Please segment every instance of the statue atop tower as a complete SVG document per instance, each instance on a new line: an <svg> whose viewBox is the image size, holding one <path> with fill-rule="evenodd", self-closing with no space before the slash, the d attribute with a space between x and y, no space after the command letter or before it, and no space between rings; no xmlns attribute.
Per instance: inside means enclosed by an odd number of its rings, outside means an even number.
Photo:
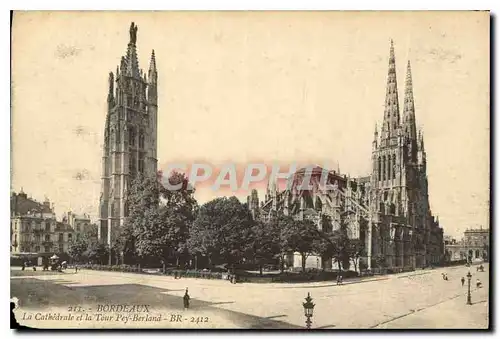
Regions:
<svg viewBox="0 0 500 339"><path fill-rule="evenodd" d="M132 21L130 28L130 43L135 44L136 44L137 36L138 27Z"/></svg>

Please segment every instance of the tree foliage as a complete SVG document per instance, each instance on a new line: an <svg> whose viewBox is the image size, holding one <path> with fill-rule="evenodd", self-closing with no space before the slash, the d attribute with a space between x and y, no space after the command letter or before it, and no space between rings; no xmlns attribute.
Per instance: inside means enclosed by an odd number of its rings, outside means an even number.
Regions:
<svg viewBox="0 0 500 339"><path fill-rule="evenodd" d="M68 253L73 260L77 262L81 262L84 257L85 252L89 246L89 243L83 238L81 238L77 240L73 240L70 244L68 249Z"/></svg>
<svg viewBox="0 0 500 339"><path fill-rule="evenodd" d="M96 224L90 224L82 230L79 237L73 238L69 245L68 252L69 256L76 262L80 262L88 260L86 253L89 248L90 247L98 242L98 230Z"/></svg>
<svg viewBox="0 0 500 339"><path fill-rule="evenodd" d="M186 255L185 249L190 227L193 222L197 207L194 197L194 189L191 188L185 175L175 172L168 178L171 184L181 184L181 188L177 190L170 190L162 186L156 178L146 178L139 175L132 183L128 198L129 214L117 242L117 246L127 258L134 258L133 253L142 258L152 258L172 261Z"/></svg>
<svg viewBox="0 0 500 339"><path fill-rule="evenodd" d="M302 261L302 271L305 271L306 261L307 257L314 251L314 242L318 237L318 230L316 225L311 220L297 220L283 228L282 238L285 250L301 253Z"/></svg>
<svg viewBox="0 0 500 339"><path fill-rule="evenodd" d="M212 200L201 206L193 225L187 245L189 249L192 253L198 253L207 256L211 264L224 263L239 263L247 252L249 244L247 240L251 237L253 222L251 215L246 204L242 204L236 197L223 197Z"/></svg>

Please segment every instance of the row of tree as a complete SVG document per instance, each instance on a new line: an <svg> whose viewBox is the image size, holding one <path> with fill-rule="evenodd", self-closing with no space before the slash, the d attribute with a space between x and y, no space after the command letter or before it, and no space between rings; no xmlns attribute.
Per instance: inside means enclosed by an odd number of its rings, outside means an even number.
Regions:
<svg viewBox="0 0 500 339"><path fill-rule="evenodd" d="M359 259L363 254L363 244L356 240L348 239L347 222L343 218L338 226L333 228L332 220L324 217L322 230L310 220L294 220L292 217L277 213L265 220L254 220L246 204L241 202L235 197L220 197L199 206L194 197L194 189L183 174L174 172L168 179L171 185L176 185L181 188L174 191L166 189L156 180L139 176L132 182L128 197L129 214L111 249L111 253L122 254L125 264L136 264L140 262L158 263L162 262L182 267L195 266L212 267L216 265L226 264L230 266L246 263L258 266L261 272L264 265L278 263L283 271L286 255L290 253L300 253L302 260L302 269L305 270L307 256L313 254L318 255L324 258L333 258L338 265L338 269L348 269L350 261L354 263L356 271ZM72 247L74 255L89 250L96 254L102 255L105 250L102 245L90 243L85 238Z"/></svg>

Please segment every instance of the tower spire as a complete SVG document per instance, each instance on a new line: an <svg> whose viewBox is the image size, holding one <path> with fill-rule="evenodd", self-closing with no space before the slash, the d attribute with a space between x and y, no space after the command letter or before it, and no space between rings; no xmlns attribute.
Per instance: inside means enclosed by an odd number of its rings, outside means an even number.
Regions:
<svg viewBox="0 0 500 339"><path fill-rule="evenodd" d="M156 66L155 53L153 48L150 61L150 66L149 70L150 74L152 72L156 72L157 70L156 71Z"/></svg>
<svg viewBox="0 0 500 339"><path fill-rule="evenodd" d="M397 130L399 127L400 120L398 96L395 59L394 46L392 39L391 41L387 82L385 103L384 116L381 132L381 138L385 140L397 136Z"/></svg>
<svg viewBox="0 0 500 339"><path fill-rule="evenodd" d="M407 67L405 89L404 107L403 120L404 132L405 136L411 140L416 140L417 136L416 129L415 112L413 92L412 84L411 65L408 59Z"/></svg>
<svg viewBox="0 0 500 339"><path fill-rule="evenodd" d="M148 99L150 103L155 104L157 103L157 85L158 71L157 73L155 54L154 50L152 50L149 69L148 74L148 85L149 83L148 92Z"/></svg>
<svg viewBox="0 0 500 339"><path fill-rule="evenodd" d="M140 78L140 73L138 63L136 47L137 35L138 28L132 21L130 28L130 41L128 45L126 57L126 75L131 77Z"/></svg>

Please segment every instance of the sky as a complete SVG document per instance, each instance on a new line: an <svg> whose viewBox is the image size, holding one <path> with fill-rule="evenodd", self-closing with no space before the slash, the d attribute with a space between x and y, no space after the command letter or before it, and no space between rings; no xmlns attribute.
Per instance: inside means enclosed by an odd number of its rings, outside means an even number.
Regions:
<svg viewBox="0 0 500 339"><path fill-rule="evenodd" d="M354 177L371 173L371 154L374 128L383 118L390 40L394 41L399 98L402 111L407 60L411 61L417 124L423 131L426 151L430 202L433 214L438 216L445 233L459 238L467 228L489 226L489 61L489 16L487 12L55 12L17 12L14 16L12 31L11 189L17 192L22 189L37 200L51 199L59 216L69 210L97 217L100 186L102 146L105 122L108 73L115 70L129 43L129 27L132 20L138 25L137 46L140 67L147 71L152 48L155 52L158 71L158 164L161 169L174 162L204 162L219 165L230 162L242 165L253 162L287 164L291 162L337 164L341 171ZM202 204L217 196L231 193L200 187L195 195ZM243 200L248 192L238 192L238 197ZM259 186L261 200L264 193Z"/></svg>

